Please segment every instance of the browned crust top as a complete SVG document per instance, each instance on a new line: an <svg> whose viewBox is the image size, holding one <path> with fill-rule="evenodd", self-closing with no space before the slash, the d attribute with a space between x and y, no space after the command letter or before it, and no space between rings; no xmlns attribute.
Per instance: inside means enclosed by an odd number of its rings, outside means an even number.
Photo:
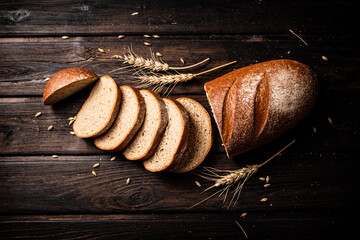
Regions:
<svg viewBox="0 0 360 240"><path fill-rule="evenodd" d="M293 60L275 60L261 63L245 67L231 72L205 84L205 90L221 135L228 157L234 156L269 142L276 138L300 121L310 112L316 100L318 85L316 75L308 66Z"/></svg>
<svg viewBox="0 0 360 240"><path fill-rule="evenodd" d="M47 100L53 93L62 88L70 84L78 81L82 81L88 79L92 79L94 80L99 78L97 75L90 71L86 69L80 68L68 68L60 71L56 73L50 78L45 86L43 94L43 103L47 105Z"/></svg>

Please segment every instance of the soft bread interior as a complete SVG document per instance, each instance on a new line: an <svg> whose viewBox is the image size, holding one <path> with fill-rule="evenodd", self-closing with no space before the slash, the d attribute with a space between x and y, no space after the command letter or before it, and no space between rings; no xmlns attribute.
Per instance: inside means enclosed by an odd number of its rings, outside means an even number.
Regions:
<svg viewBox="0 0 360 240"><path fill-rule="evenodd" d="M120 108L118 115L115 121L110 129L102 135L94 140L95 145L99 148L105 150L122 150L117 148L125 141L130 139L127 138L131 132L138 130L134 128L139 120L140 104L139 100L134 90L130 87L125 86L121 86L120 89L122 97Z"/></svg>
<svg viewBox="0 0 360 240"><path fill-rule="evenodd" d="M149 152L153 147L154 144L156 144L156 139L161 124L166 124L162 118L163 113L159 102L155 96L151 92L144 90L139 91L143 97L145 102L146 110L145 118L143 124L136 135L129 144L123 151L124 156L129 160L139 160L147 156Z"/></svg>
<svg viewBox="0 0 360 240"><path fill-rule="evenodd" d="M118 87L113 79L109 77L101 77L99 81L95 85L90 94L88 98L77 115L76 121L73 126L75 134L79 137L84 138L94 137L102 133L108 129L111 125L114 119L114 115L117 114L118 108L117 109L118 101L119 91Z"/></svg>
<svg viewBox="0 0 360 240"><path fill-rule="evenodd" d="M212 145L212 132L211 119L208 113L202 105L194 100L189 98L180 98L176 100L178 100L183 106L189 114L190 124L189 137L188 142L188 146L182 158L177 165L174 166L170 171L179 173L191 171L201 164L210 150Z"/></svg>
<svg viewBox="0 0 360 240"><path fill-rule="evenodd" d="M175 103L168 99L164 99L167 108L168 116L168 124L161 140L153 156L143 162L144 166L147 170L155 172L160 171L166 170L173 162L176 154L180 146L181 142L184 132L185 125L183 117L181 112L179 108Z"/></svg>

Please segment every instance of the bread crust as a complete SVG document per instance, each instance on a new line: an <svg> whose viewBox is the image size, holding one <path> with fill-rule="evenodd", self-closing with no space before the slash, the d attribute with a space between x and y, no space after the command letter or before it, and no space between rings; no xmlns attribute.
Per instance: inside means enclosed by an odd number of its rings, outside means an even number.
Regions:
<svg viewBox="0 0 360 240"><path fill-rule="evenodd" d="M212 146L213 142L213 134L211 120L210 116L205 108L198 102L193 99L185 97L181 97L176 100L180 102L182 100L190 101L202 108L202 110L206 113L206 119L203 120L207 122L210 127L210 134L209 132L210 137L210 141L206 150L205 153L200 160L195 163L197 164L195 164L190 167L188 166L190 165L181 166L184 164L181 162L185 160L183 159L179 160L176 166L175 164L169 171L179 173L183 173L191 171L198 167L204 160L209 152ZM187 163L191 163L193 162L189 162Z"/></svg>
<svg viewBox="0 0 360 240"><path fill-rule="evenodd" d="M114 87L116 95L116 100L112 106L109 107L112 109L112 114L111 116L103 128L100 128L100 130L92 135L83 136L79 134L76 130L76 127L77 121L74 122L73 127L74 132L77 137L84 138L93 138L99 136L108 130L111 126L115 120L118 113L121 101L121 93L119 88L115 81L109 76L102 76L101 79L103 78L107 78L110 79ZM79 112L81 112L85 106L88 100L88 98L82 106Z"/></svg>
<svg viewBox="0 0 360 240"><path fill-rule="evenodd" d="M188 141L189 135L189 118L188 114L186 110L177 100L167 98L172 101L176 104L180 111L183 117L184 133L181 140L177 150L174 156L173 160L169 166L165 169L163 170L168 170L172 168L174 166L178 164L182 157L184 153L187 148Z"/></svg>
<svg viewBox="0 0 360 240"><path fill-rule="evenodd" d="M284 59L265 62L245 67L231 72L210 82L206 83L204 87L223 141L228 157L232 157L265 144L275 139L295 125L309 114L317 98L318 84L316 75L308 66L293 60Z"/></svg>
<svg viewBox="0 0 360 240"><path fill-rule="evenodd" d="M54 74L47 82L44 89L43 96L43 105L51 105L67 97L68 95L58 100L52 99L52 97L56 92L65 87L80 81L88 81L87 85L90 84L99 78L97 75L90 71L82 68L68 68L60 71ZM74 93L84 88L77 89Z"/></svg>

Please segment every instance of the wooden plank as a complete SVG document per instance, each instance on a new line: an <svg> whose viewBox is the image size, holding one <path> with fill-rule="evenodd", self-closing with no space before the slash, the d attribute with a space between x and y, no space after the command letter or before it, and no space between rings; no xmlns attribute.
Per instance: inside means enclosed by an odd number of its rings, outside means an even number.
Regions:
<svg viewBox="0 0 360 240"><path fill-rule="evenodd" d="M65 0L61 1L20 1L0 3L0 36L10 36L79 35L117 35L121 33L128 34L215 34L260 33L286 33L290 27L298 32L316 33L353 32L352 27L357 18L357 6L355 1L322 0L318 1L292 1L285 4L281 1L226 1L226 3L215 1L184 1L180 2L172 1L168 2L160 1L103 1L77 2ZM134 11L140 13L133 16Z"/></svg>
<svg viewBox="0 0 360 240"><path fill-rule="evenodd" d="M325 214L314 211L306 216L291 212L286 214L285 216L259 213L248 213L247 218L242 218L236 213L223 213L211 214L207 213L197 214L183 214L175 213L171 214L103 215L67 215L1 216L0 235L5 239L47 239L51 238L72 240L73 239L137 239L141 238L154 239L246 239L244 233L236 223L237 221L250 239L351 239L355 233L353 218L346 218L343 213L330 212Z"/></svg>
<svg viewBox="0 0 360 240"><path fill-rule="evenodd" d="M357 67L360 63L360 59L357 53L358 45L358 39L350 36L313 36L306 39L309 44L308 48L298 39L289 33L289 35L268 36L264 35L224 36L165 36L158 39L148 39L141 36L129 37L120 40L115 37L78 37L65 40L58 38L4 38L0 39L1 46L0 51L1 56L0 63L1 72L0 79L0 96L41 96L45 85L44 79L51 76L59 70L70 67L84 67L100 75L105 75L109 74L116 79L119 84L136 85L132 72L124 73L115 72L110 74L111 70L124 66L119 60L110 58L114 55L122 55L128 52L127 48L132 46L136 53L150 59L150 48L143 45L143 41L149 41L152 45L152 50L163 54L163 60L173 66L184 66L180 61L180 57L184 58L188 66L209 57L212 59L209 64L190 70L195 73L235 60L239 62L234 65L199 77L185 84L177 86L172 93L179 94L204 94L203 84L234 69L260 62L275 59L288 58L300 61L312 67L318 75L322 89L327 92L333 92L339 89L345 89L349 91L359 91L359 72ZM99 52L98 48L104 49L106 53ZM329 61L322 60L322 56L326 56Z"/></svg>
<svg viewBox="0 0 360 240"><path fill-rule="evenodd" d="M42 99L37 97L29 98L0 98L0 155L9 155L19 154L23 155L44 154L48 155L57 154L101 154L102 152L94 146L91 139L81 139L69 133L73 128L69 124L68 118L76 115L90 90L88 89L77 95L72 97L52 107L42 105ZM327 93L321 93L318 102L310 116L303 122L271 144L255 151L260 151L275 148L279 149L284 146L293 139L299 140L298 151L335 152L354 151L353 146L358 144L359 140L357 135L357 131L360 121L358 112L360 108L359 94L355 93L339 93L336 95L327 95ZM212 124L214 131L214 144L211 151L224 153L224 151L216 125L212 117ZM211 115L211 110L205 95L191 95L190 97L200 102L207 110ZM38 112L43 112L40 117L33 116ZM53 130L49 131L47 130L50 125L54 126ZM172 95L171 97L176 98L184 95ZM332 136L344 136L341 138L335 138ZM314 134L313 127L317 128ZM332 120L332 125L329 121L328 118Z"/></svg>
<svg viewBox="0 0 360 240"><path fill-rule="evenodd" d="M55 159L50 156L32 156L0 157L0 214L49 214L53 213L68 214L111 213L169 212L210 211L227 211L227 205L223 203L223 198L215 197L188 211L188 208L216 192L215 190L200 194L203 190L213 184L191 173L186 174L152 173L145 170L140 162L127 161L119 156L116 161L110 161L110 155L88 156L67 156L61 155ZM237 205L230 209L239 213L249 211L272 211L304 209L350 209L357 204L357 187L360 181L357 175L359 168L356 159L358 154L350 153L325 154L321 153L297 153L295 145L279 156L249 179L242 192ZM256 155L243 156L237 161L229 160L222 154L211 154L207 159L204 165L222 169L238 169L248 164L258 164L262 162L279 149L260 153ZM257 178L270 176L269 187L264 188L264 182ZM93 169L94 163L100 163L100 167ZM201 187L196 186L195 181L201 182ZM91 170L96 171L97 177L92 175ZM263 197L268 198L267 202L260 201ZM131 179L130 184L126 184L127 177Z"/></svg>

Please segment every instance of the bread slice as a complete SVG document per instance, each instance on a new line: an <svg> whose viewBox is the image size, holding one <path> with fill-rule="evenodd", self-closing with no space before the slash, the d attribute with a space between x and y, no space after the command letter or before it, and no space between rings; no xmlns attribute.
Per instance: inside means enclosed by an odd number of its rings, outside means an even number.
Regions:
<svg viewBox="0 0 360 240"><path fill-rule="evenodd" d="M86 87L99 78L97 75L88 70L80 68L68 68L60 71L56 73L50 78L45 86L43 94L43 105L51 105L56 103L81 90Z"/></svg>
<svg viewBox="0 0 360 240"><path fill-rule="evenodd" d="M178 160L182 157L187 145L189 130L189 118L187 113L183 106L175 100L166 98L163 99L166 105L168 114L168 124L162 138L153 155L142 163L147 171L156 172L167 170L172 166L176 164Z"/></svg>
<svg viewBox="0 0 360 240"><path fill-rule="evenodd" d="M188 146L181 160L173 167L168 171L179 173L183 173L188 172L194 169L200 165L203 161L209 152L211 148L213 141L213 135L212 130L211 119L209 114L203 106L198 102L189 98L183 97L177 99L184 107L188 113L190 121L189 120L190 126L188 144Z"/></svg>
<svg viewBox="0 0 360 240"><path fill-rule="evenodd" d="M99 80L95 85L87 99L80 110L77 115L76 120L73 125L75 135L81 138L90 138L98 136L105 132L109 128L110 128L116 117L118 113L121 99L121 93L115 81L111 77L107 76L102 76Z"/></svg>
<svg viewBox="0 0 360 240"><path fill-rule="evenodd" d="M156 93L150 90L140 90L140 94L143 96L145 103L146 108L146 112L143 124L137 133L126 148L123 151L124 156L129 160L143 160L153 155L167 125L168 121L167 111L165 103L160 96Z"/></svg>
<svg viewBox="0 0 360 240"><path fill-rule="evenodd" d="M102 135L94 139L94 144L99 148L103 150L114 151L119 151L123 149L130 141L137 132L141 126L143 122L146 110L145 106L144 99L138 90L132 87L128 86L121 86L120 89L122 97L120 108L118 115L114 123L110 129Z"/></svg>

